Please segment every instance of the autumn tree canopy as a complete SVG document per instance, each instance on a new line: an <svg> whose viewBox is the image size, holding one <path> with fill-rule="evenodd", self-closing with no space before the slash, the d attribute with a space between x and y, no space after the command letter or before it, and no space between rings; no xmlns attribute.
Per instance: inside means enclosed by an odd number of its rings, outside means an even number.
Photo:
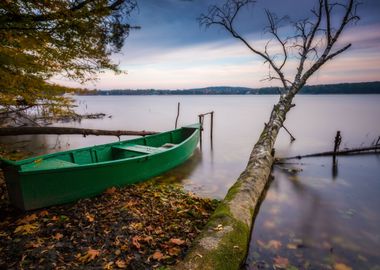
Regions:
<svg viewBox="0 0 380 270"><path fill-rule="evenodd" d="M37 107L47 115L56 115L68 109L70 105L69 100L61 95L71 89L49 83L48 79L55 75L61 75L67 78L82 82L95 78L97 73L106 69L120 72L117 66L110 59L110 55L120 51L131 28L128 19L130 14L136 7L136 0L43 0L39 1L17 0L5 0L0 2L0 105L2 114Z"/></svg>

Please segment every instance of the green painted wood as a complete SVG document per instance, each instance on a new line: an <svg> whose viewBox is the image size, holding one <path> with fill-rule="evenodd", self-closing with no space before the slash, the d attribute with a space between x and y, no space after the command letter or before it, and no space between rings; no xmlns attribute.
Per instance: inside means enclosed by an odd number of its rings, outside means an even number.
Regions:
<svg viewBox="0 0 380 270"><path fill-rule="evenodd" d="M199 141L199 126L190 126L141 138L91 147L84 148L40 156L15 162L2 159L1 162L11 203L22 210L29 210L59 204L71 202L81 198L93 196L99 194L109 187L116 186L122 186L143 181L167 171L184 162L191 156Z"/></svg>

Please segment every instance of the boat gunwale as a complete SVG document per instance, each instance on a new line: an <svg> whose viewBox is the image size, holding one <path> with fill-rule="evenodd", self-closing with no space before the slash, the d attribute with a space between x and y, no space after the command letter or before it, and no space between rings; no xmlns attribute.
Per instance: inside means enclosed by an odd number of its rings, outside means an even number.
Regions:
<svg viewBox="0 0 380 270"><path fill-rule="evenodd" d="M188 141L192 139L197 133L196 131L200 128L190 126L186 126L180 128L169 131L151 135L149 137L157 136L173 132L176 130L185 129L194 129L193 133L184 140L178 144L174 146L163 151L141 155L142 156L130 157L119 159L99 162L86 164L80 164L72 163L76 165L75 166L56 168L42 169L26 171L21 171L19 167L18 174L21 175L25 175L55 172L67 171L83 169L94 167L102 167L110 165L118 165L125 162L147 159L153 156L157 156L166 153L171 152L178 148L182 146ZM121 142L115 142L113 143L103 144L99 145L81 148L70 150L54 153L39 156L19 161L20 162L10 161L11 165L20 167L20 166L34 161L42 157L53 157L59 153L67 153L74 152L77 150L85 150L93 148L99 146L108 146L117 145ZM129 139L125 141L130 141Z"/></svg>

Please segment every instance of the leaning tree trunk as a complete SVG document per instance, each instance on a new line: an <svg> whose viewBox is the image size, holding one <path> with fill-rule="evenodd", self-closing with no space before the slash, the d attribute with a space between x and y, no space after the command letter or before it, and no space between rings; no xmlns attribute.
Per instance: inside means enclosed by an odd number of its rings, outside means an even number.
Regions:
<svg viewBox="0 0 380 270"><path fill-rule="evenodd" d="M292 101L294 94L290 91L287 95L281 96L279 101L272 110L269 122L265 126L258 141L255 145L251 153L247 166L236 182L229 190L226 196L214 213L189 252L181 263L176 266L176 269L239 269L246 256L249 242L254 215L259 205L260 199L268 182L274 160L273 148L277 135L285 120L287 113L293 105Z"/></svg>

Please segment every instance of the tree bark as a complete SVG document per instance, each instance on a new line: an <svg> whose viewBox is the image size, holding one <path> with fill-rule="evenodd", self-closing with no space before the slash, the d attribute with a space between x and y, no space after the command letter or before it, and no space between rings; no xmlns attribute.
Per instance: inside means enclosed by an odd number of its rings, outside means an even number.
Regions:
<svg viewBox="0 0 380 270"><path fill-rule="evenodd" d="M229 190L223 201L222 201L197 239L185 258L181 263L175 266L176 269L239 269L244 260L247 253L253 219L265 188L270 178L271 169L274 161L273 148L276 138L286 118L286 114L292 106L291 102L294 96L290 93L284 96L281 96L279 101L272 110L269 122L265 126L259 139L252 150L247 166L235 183Z"/></svg>
<svg viewBox="0 0 380 270"><path fill-rule="evenodd" d="M52 134L56 135L67 134L80 134L84 136L90 135L103 136L116 136L118 137L124 135L144 136L149 135L155 134L158 132L150 131L138 131L116 130L110 130L88 129L81 128L61 127L16 127L12 128L0 128L0 136L28 135L37 134Z"/></svg>

